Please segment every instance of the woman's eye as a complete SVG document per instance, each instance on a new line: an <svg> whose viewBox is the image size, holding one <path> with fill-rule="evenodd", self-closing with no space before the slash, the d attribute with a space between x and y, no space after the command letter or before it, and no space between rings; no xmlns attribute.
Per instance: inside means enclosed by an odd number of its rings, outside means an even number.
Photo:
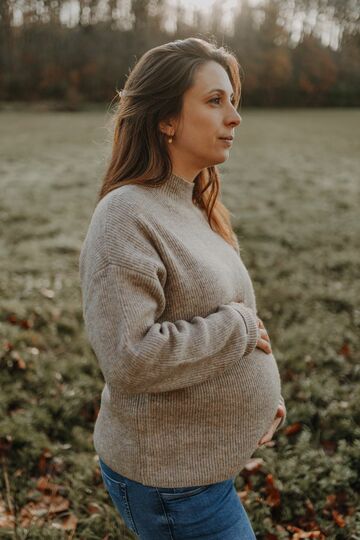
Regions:
<svg viewBox="0 0 360 540"><path fill-rule="evenodd" d="M215 97L217 98L213 98L209 101L211 102L218 101L222 99L219 97ZM231 103L234 107L235 105L235 100L231 100Z"/></svg>

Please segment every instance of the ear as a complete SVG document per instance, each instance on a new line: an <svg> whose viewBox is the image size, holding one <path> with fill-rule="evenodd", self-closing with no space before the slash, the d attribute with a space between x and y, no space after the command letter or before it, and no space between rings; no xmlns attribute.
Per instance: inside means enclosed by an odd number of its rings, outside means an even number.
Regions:
<svg viewBox="0 0 360 540"><path fill-rule="evenodd" d="M176 129L176 125L175 121L171 120L166 120L168 121L163 121L159 122L159 129L162 133L168 135L168 136L173 135Z"/></svg>

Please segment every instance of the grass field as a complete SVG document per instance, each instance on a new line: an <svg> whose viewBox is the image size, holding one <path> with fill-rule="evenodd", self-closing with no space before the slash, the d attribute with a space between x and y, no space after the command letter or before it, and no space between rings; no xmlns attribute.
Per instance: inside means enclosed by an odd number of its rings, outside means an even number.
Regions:
<svg viewBox="0 0 360 540"><path fill-rule="evenodd" d="M280 370L288 414L286 426L274 436L274 446L258 448L249 466L237 477L236 486L259 540L306 538L356 540L360 538L360 370L359 365L360 287L360 249L359 110L301 110L244 110L230 159L221 166L223 200L231 211L245 263L252 278L257 298L258 312L268 330ZM78 274L78 254L94 207L96 195L109 151L109 118L105 110L84 113L0 112L1 244L0 298L1 303L0 400L0 538L35 539L104 539L135 538L123 526L103 488L92 443L92 430L98 409L103 380L84 332Z"/></svg>

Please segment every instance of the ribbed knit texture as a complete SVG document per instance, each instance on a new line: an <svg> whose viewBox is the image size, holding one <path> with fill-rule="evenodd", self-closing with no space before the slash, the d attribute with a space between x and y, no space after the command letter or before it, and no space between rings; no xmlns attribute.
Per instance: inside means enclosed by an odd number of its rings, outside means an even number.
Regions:
<svg viewBox="0 0 360 540"><path fill-rule="evenodd" d="M100 411L95 425L94 443L97 453L112 469L131 479L150 486L165 487L197 486L226 480L238 473L256 450L258 442L271 425L279 402L283 402L279 372L274 356L255 346L260 332L257 325L255 295L250 277L239 253L211 228L203 211L192 202L193 184L173 173L163 186L155 187L132 185L122 186L107 194L95 208L80 255L80 271L85 329L105 379Z"/></svg>

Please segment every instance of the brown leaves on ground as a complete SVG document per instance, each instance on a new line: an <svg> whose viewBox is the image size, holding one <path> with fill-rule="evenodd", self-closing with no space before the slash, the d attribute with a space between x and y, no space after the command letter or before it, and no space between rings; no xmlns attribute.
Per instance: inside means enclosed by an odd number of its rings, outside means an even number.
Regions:
<svg viewBox="0 0 360 540"><path fill-rule="evenodd" d="M12 492L12 481L8 473L6 457L12 446L11 436L6 438L0 438L0 456L6 485L6 489L2 499L0 495L0 529L7 529L14 530L16 526L27 529L34 526L38 528L51 527L67 531L72 539L77 528L78 518L71 509L71 504L67 497L68 487L55 482L53 474L57 474L64 467L60 458L53 458L51 451L47 448L43 449L38 461L38 469L40 476L32 480L32 487L26 494L28 502L19 509L14 503ZM95 501L90 501L87 505L88 515L102 514L103 508ZM12 478L21 476L24 472L21 468L13 473ZM100 471L96 468L96 485L100 480Z"/></svg>
<svg viewBox="0 0 360 540"><path fill-rule="evenodd" d="M346 358L351 357L352 353L351 349L348 343L346 342L344 342L340 349L338 353L339 354Z"/></svg>
<svg viewBox="0 0 360 540"><path fill-rule="evenodd" d="M265 501L268 505L272 507L276 507L280 506L281 502L281 497L280 490L276 487L273 475L269 473L266 477L266 485L265 490L267 494L267 497Z"/></svg>
<svg viewBox="0 0 360 540"><path fill-rule="evenodd" d="M27 494L30 501L21 508L17 516L17 522L19 526L26 528L35 525L39 528L49 523L53 527L69 531L75 531L77 526L78 520L74 513L69 510L70 506L70 501L58 492L65 490L64 486L54 483L46 476L41 476L36 483L36 489L30 490ZM5 505L5 501L0 498L0 528L15 528L15 516L12 511Z"/></svg>
<svg viewBox="0 0 360 540"><path fill-rule="evenodd" d="M302 425L300 422L296 422L286 427L283 431L286 436L290 436L295 434L302 430Z"/></svg>
<svg viewBox="0 0 360 540"><path fill-rule="evenodd" d="M33 328L34 324L34 322L33 318L25 319L19 318L16 314L12 313L10 313L5 317L5 321L13 325L15 325L19 326L24 329L26 329Z"/></svg>
<svg viewBox="0 0 360 540"><path fill-rule="evenodd" d="M346 492L340 491L335 494L328 495L323 510L323 515L331 517L338 527L343 528L346 524L345 518L343 514L345 513L351 515L357 510L353 507L348 505L347 496Z"/></svg>
<svg viewBox="0 0 360 540"><path fill-rule="evenodd" d="M8 528L10 529L14 528L15 524L15 518L12 512L7 507L4 500L0 497L0 529L3 528Z"/></svg>
<svg viewBox="0 0 360 540"><path fill-rule="evenodd" d="M305 531L295 526L289 525L285 527L287 531L294 533L291 538L293 540L308 539L306 538L312 539L325 540L326 536L319 530Z"/></svg>
<svg viewBox="0 0 360 540"><path fill-rule="evenodd" d="M276 480L272 474L268 473L262 468L265 463L263 459L259 458L252 458L246 464L241 474L245 481L245 485L242 491L237 492L242 504L247 500L252 489L252 481L251 476L261 474L264 476L265 485L260 489L266 497L255 499L262 504L266 504L272 508L281 508L281 492L276 485ZM325 540L326 536L317 522L315 508L310 498L307 498L304 503L304 515L299 518L296 524L278 524L275 526L278 533L284 534L288 533L292 540L310 539ZM335 522L338 527L342 528L346 526L346 515L352 515L356 510L348 504L346 492L340 491L335 494L328 495L323 509L322 514ZM266 533L265 540L277 540L278 534Z"/></svg>

